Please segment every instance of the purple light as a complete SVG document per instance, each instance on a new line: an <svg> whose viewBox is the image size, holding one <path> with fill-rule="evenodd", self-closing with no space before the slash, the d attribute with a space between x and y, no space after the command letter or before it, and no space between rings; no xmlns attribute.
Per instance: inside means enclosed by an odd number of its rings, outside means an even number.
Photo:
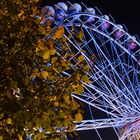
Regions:
<svg viewBox="0 0 140 140"><path fill-rule="evenodd" d="M116 38L120 38L123 34L123 32L119 30L118 30L114 32L114 37Z"/></svg>
<svg viewBox="0 0 140 140"><path fill-rule="evenodd" d="M86 22L91 24L95 21L95 17L91 17L87 16L85 18Z"/></svg>
<svg viewBox="0 0 140 140"><path fill-rule="evenodd" d="M56 17L58 21L59 21L64 19L66 15L65 11L58 9L56 12Z"/></svg>
<svg viewBox="0 0 140 140"><path fill-rule="evenodd" d="M107 22L105 22L101 25L101 29L104 30L108 29L110 26L111 25Z"/></svg>
<svg viewBox="0 0 140 140"><path fill-rule="evenodd" d="M131 41L128 41L128 49L133 50L137 47L137 45L133 40L129 40Z"/></svg>

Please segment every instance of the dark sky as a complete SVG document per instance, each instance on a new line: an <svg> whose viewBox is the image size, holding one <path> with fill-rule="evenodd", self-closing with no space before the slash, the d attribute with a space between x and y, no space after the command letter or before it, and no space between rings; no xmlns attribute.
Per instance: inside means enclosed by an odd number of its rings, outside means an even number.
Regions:
<svg viewBox="0 0 140 140"><path fill-rule="evenodd" d="M94 5L98 7L101 11L104 14L108 14L110 13L112 15L116 22L117 23L121 24L124 23L128 29L128 30L132 35L135 34L139 34L140 36L140 7L139 0L91 0L92 2L84 0L82 1L85 1L86 5L90 5L94 6Z"/></svg>
<svg viewBox="0 0 140 140"><path fill-rule="evenodd" d="M140 0L80 0L82 1L76 0L68 0L72 3L77 2L82 2L88 7L92 7L97 6L102 13L105 14L111 14L112 16L115 20L117 24L125 24L126 28L127 26L128 32L132 35L138 35L140 39L140 6L139 2ZM83 131L79 133L80 135L80 140L99 140L99 139L94 130L90 131ZM112 129L103 129L100 131L103 139L104 140L116 140L118 139L114 137L113 134L114 133ZM44 0L44 5L46 2L46 5L51 5L61 1L66 2L62 0ZM69 139L70 140L78 140L77 137L73 137L75 138Z"/></svg>

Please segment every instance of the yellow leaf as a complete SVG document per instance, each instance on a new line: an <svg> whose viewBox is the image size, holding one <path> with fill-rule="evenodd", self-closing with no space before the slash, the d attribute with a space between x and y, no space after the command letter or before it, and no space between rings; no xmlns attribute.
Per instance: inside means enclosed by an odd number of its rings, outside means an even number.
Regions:
<svg viewBox="0 0 140 140"><path fill-rule="evenodd" d="M52 24L53 23L51 19L47 19L46 23L50 28Z"/></svg>
<svg viewBox="0 0 140 140"><path fill-rule="evenodd" d="M51 96L50 99L50 101L56 101L57 97L56 99L56 96Z"/></svg>
<svg viewBox="0 0 140 140"><path fill-rule="evenodd" d="M42 33L43 35L47 35L47 33L44 27L42 29Z"/></svg>
<svg viewBox="0 0 140 140"><path fill-rule="evenodd" d="M66 103L69 104L70 104L70 96L68 95L64 95L63 97Z"/></svg>
<svg viewBox="0 0 140 140"><path fill-rule="evenodd" d="M53 64L59 59L56 57L52 57L51 59L51 63Z"/></svg>
<svg viewBox="0 0 140 140"><path fill-rule="evenodd" d="M50 49L49 51L50 55L54 55L56 53L55 49Z"/></svg>
<svg viewBox="0 0 140 140"><path fill-rule="evenodd" d="M75 121L79 122L83 120L82 114L81 113L77 113L75 116Z"/></svg>
<svg viewBox="0 0 140 140"><path fill-rule="evenodd" d="M18 134L18 140L23 140L21 135Z"/></svg>
<svg viewBox="0 0 140 140"><path fill-rule="evenodd" d="M33 97L36 99L39 97L35 96Z"/></svg>
<svg viewBox="0 0 140 140"><path fill-rule="evenodd" d="M55 138L54 140L61 140L61 138L57 137L59 138Z"/></svg>
<svg viewBox="0 0 140 140"><path fill-rule="evenodd" d="M9 118L6 120L7 124L12 124L12 122L11 118Z"/></svg>
<svg viewBox="0 0 140 140"><path fill-rule="evenodd" d="M86 64L83 68L84 71L88 72L90 69L91 68L87 65Z"/></svg>
<svg viewBox="0 0 140 140"><path fill-rule="evenodd" d="M38 55L38 52L41 50L37 47L36 46L36 50L35 50Z"/></svg>
<svg viewBox="0 0 140 140"><path fill-rule="evenodd" d="M65 37L62 37L61 41L65 43L67 40Z"/></svg>
<svg viewBox="0 0 140 140"><path fill-rule="evenodd" d="M3 140L3 136L0 136L0 140Z"/></svg>
<svg viewBox="0 0 140 140"><path fill-rule="evenodd" d="M57 100L55 103L54 101L54 106L57 107L59 106L59 102Z"/></svg>
<svg viewBox="0 0 140 140"><path fill-rule="evenodd" d="M42 56L44 60L45 59L46 60L50 58L50 52L49 51L45 51Z"/></svg>
<svg viewBox="0 0 140 140"><path fill-rule="evenodd" d="M78 73L77 72L76 77L77 79L75 80L79 81L80 79L80 74Z"/></svg>
<svg viewBox="0 0 140 140"><path fill-rule="evenodd" d="M85 60L85 57L82 55L81 54L78 58L78 61L79 63Z"/></svg>
<svg viewBox="0 0 140 140"><path fill-rule="evenodd" d="M63 37L64 33L64 27L60 26L55 30L53 37L55 39L59 39Z"/></svg>
<svg viewBox="0 0 140 140"><path fill-rule="evenodd" d="M72 100L72 101L70 105L71 105L71 109L73 110L77 110L79 104L73 99Z"/></svg>
<svg viewBox="0 0 140 140"><path fill-rule="evenodd" d="M48 77L48 72L47 71L43 71L42 70L41 75L44 79Z"/></svg>
<svg viewBox="0 0 140 140"><path fill-rule="evenodd" d="M80 85L75 89L75 93L78 94L80 94L84 92L84 88L82 84L78 84Z"/></svg>
<svg viewBox="0 0 140 140"><path fill-rule="evenodd" d="M61 66L64 67L69 67L69 65L68 61L61 60Z"/></svg>
<svg viewBox="0 0 140 140"><path fill-rule="evenodd" d="M35 77L39 76L39 70L38 69L34 69L32 73L32 76Z"/></svg>
<svg viewBox="0 0 140 140"><path fill-rule="evenodd" d="M83 40L84 35L82 30L80 30L78 36L79 39L82 40Z"/></svg>
<svg viewBox="0 0 140 140"><path fill-rule="evenodd" d="M51 29L51 26L46 26L45 31L46 29L46 34L44 35L50 35L52 27Z"/></svg>
<svg viewBox="0 0 140 140"><path fill-rule="evenodd" d="M48 35L49 30L50 32L50 27L49 26L45 27L44 26L40 26L40 28L39 28L42 34L44 35Z"/></svg>
<svg viewBox="0 0 140 140"><path fill-rule="evenodd" d="M60 110L58 116L60 118L65 118L65 114L63 110Z"/></svg>
<svg viewBox="0 0 140 140"><path fill-rule="evenodd" d="M43 47L43 43L41 47L41 45L40 43L40 46L36 47L36 53L43 51L47 48Z"/></svg>
<svg viewBox="0 0 140 140"><path fill-rule="evenodd" d="M54 43L52 39L48 39L47 42L49 46L51 49L54 48Z"/></svg>
<svg viewBox="0 0 140 140"><path fill-rule="evenodd" d="M75 125L69 125L69 129L68 132L73 132L75 127Z"/></svg>
<svg viewBox="0 0 140 140"><path fill-rule="evenodd" d="M75 82L72 84L72 88L75 89L79 87L79 83ZM77 79L78 79L78 78L77 77Z"/></svg>
<svg viewBox="0 0 140 140"><path fill-rule="evenodd" d="M90 81L88 75L83 75L82 77L82 81L86 83L90 83Z"/></svg>
<svg viewBox="0 0 140 140"><path fill-rule="evenodd" d="M45 51L46 49L45 41L44 43L43 40L39 40L39 38L37 42L36 53L38 53L40 51Z"/></svg>
<svg viewBox="0 0 140 140"><path fill-rule="evenodd" d="M21 18L21 17L24 13L23 9L22 11L21 9L20 12L18 15L19 18Z"/></svg>

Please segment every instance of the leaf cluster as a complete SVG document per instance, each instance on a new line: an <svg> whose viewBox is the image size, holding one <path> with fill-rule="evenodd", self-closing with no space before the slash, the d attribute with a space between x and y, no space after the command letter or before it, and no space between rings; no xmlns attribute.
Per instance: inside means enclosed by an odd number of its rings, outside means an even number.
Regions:
<svg viewBox="0 0 140 140"><path fill-rule="evenodd" d="M2 0L0 4L0 19L1 23L0 30L0 101L0 139L20 139L18 140L26 139L27 136L32 135L32 139L50 139L57 140L65 137L66 132L72 132L75 126L74 121L82 121L82 112L79 105L70 94L73 93L80 94L84 92L84 89L81 81L89 82L88 76L84 74L89 70L87 65L83 56L79 56L77 60L78 62L76 66L69 58L73 57L75 54L68 51L67 43L68 43L64 36L65 30L63 26L59 26L54 33L52 37L44 41L43 38L51 33L52 25L50 20L46 21L46 26L41 26L40 21L35 19L35 15L39 14L37 7L38 0ZM57 46L58 42L62 49L60 51ZM81 67L86 67L86 69L81 69Z"/></svg>

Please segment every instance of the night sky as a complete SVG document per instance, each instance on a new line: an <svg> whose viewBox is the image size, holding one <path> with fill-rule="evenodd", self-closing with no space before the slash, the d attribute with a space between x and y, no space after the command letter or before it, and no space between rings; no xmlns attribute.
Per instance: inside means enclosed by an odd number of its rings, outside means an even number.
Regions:
<svg viewBox="0 0 140 140"><path fill-rule="evenodd" d="M140 7L139 0L80 0L82 1L74 0L69 0L71 3L76 2L82 2L88 7L92 7L97 6L102 13L107 15L109 14L113 15L112 16L115 20L117 24L123 24L127 27L128 31L131 35L138 35L140 39ZM90 131L83 131L79 133L80 137L80 140L99 140L98 136L97 135L94 130ZM103 129L100 131L103 139L104 140L117 140L117 139L114 135L114 131L111 129ZM61 1L66 2L62 0L42 0L44 1L43 4L50 5L54 4ZM77 136L73 138L69 138L69 140L78 140ZM100 115L100 112L96 111L99 112L96 114ZM88 114L88 112L85 113ZM85 108L87 108L86 106Z"/></svg>

